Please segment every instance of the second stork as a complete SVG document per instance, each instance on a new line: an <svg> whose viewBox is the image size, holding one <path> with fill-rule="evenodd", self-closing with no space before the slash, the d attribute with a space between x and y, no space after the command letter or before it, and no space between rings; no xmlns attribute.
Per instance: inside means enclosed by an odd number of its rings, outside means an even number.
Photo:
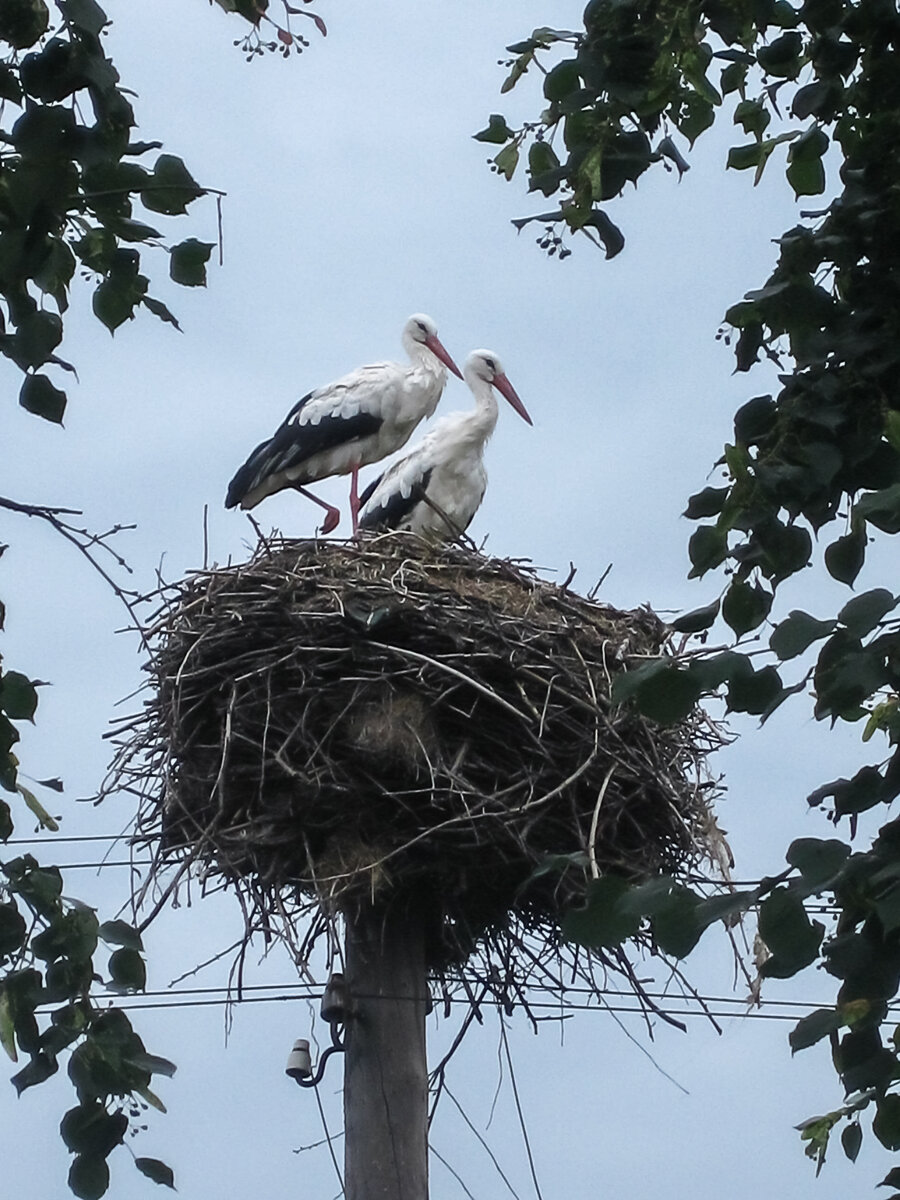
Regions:
<svg viewBox="0 0 900 1200"><path fill-rule="evenodd" d="M458 536L466 529L481 504L488 480L483 461L484 448L496 425L499 410L493 391L495 387L530 426L533 422L505 373L496 354L487 350L475 350L467 358L462 374L476 400L475 410L445 416L417 446L365 489L360 499L360 530L403 530L446 541Z"/></svg>

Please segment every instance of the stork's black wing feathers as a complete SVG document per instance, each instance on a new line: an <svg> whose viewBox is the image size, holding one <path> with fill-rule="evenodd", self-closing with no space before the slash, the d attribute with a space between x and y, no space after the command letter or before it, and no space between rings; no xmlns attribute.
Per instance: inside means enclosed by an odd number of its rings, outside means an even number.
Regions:
<svg viewBox="0 0 900 1200"><path fill-rule="evenodd" d="M425 496L432 472L429 468L418 481L405 498L399 490L392 493L385 503L360 516L359 524L360 528L372 531L398 529ZM380 482L379 478L367 487L360 498L361 507L372 494Z"/></svg>
<svg viewBox="0 0 900 1200"><path fill-rule="evenodd" d="M385 476L386 472L383 472L366 486L359 497L359 505L361 510L373 494Z"/></svg>
<svg viewBox="0 0 900 1200"><path fill-rule="evenodd" d="M225 502L226 508L234 508L251 491L272 475L300 465L317 454L378 432L383 419L369 412L360 412L348 417L326 416L316 423L298 425L290 420L309 397L303 398L271 438L257 446L229 484Z"/></svg>
<svg viewBox="0 0 900 1200"><path fill-rule="evenodd" d="M276 439L272 438L262 442L253 450L248 458L235 474L228 486L225 502L225 507L229 509L237 506L243 498L263 476L262 466L267 461L269 448Z"/></svg>
<svg viewBox="0 0 900 1200"><path fill-rule="evenodd" d="M288 413L282 424L283 426L289 424L300 412L315 393L311 391L299 399Z"/></svg>

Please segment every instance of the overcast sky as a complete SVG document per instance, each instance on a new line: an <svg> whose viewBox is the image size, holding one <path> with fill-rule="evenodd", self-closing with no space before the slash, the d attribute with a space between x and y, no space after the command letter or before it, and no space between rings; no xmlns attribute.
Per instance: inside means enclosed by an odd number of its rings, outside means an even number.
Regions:
<svg viewBox="0 0 900 1200"><path fill-rule="evenodd" d="M503 47L549 21L577 28L581 5L559 1L318 4L330 31L299 58L266 57L248 65L232 43L243 27L200 0L147 0L110 4L109 50L134 98L143 137L162 139L204 185L224 190L224 267L212 266L207 290L167 286L164 255L149 263L153 292L179 315L183 334L144 315L111 336L90 317L86 291L72 301L62 353L79 367L64 431L44 424L15 407L16 372L0 368L9 401L0 411L5 496L77 506L93 528L136 522L119 540L142 589L202 565L204 505L208 505L211 559L245 558L254 537L246 518L221 507L232 472L303 393L364 362L400 356L399 329L411 311L428 311L457 362L478 345L496 350L536 424L531 429L505 409L488 452L489 493L469 533L493 554L529 559L557 579L578 567L575 586L586 592L612 563L600 598L626 609L649 601L659 612L708 602L716 585L687 583L685 498L705 484L740 402L773 386L769 378L733 377L731 353L714 337L726 307L767 277L775 237L797 219L794 202L776 169L754 191L747 176L723 172L729 129L701 139L684 180L657 172L612 209L627 237L626 251L610 264L586 242L560 265L509 222L538 209L519 181L507 186L486 170L487 148L471 139L492 111L531 116L541 107L534 89L500 98ZM631 1196L755 1200L763 1194L834 1200L878 1181L888 1158L870 1145L854 1170L836 1149L818 1181L791 1125L841 1101L826 1051L813 1049L791 1062L785 1021L727 1018L722 1037L696 1018L685 1035L662 1026L652 1047L637 1019L592 1011L533 1035L522 1016L509 1021L509 1035L543 1197ZM176 1079L158 1083L171 1115L153 1118L134 1151L168 1160L189 1200L238 1195L333 1197L338 1188L326 1150L291 1153L323 1137L316 1102L281 1073L293 1038L309 1036L312 1012L301 1002L241 1006L226 1049L221 1006L160 1008L135 1019L149 1048L179 1063ZM5 664L53 682L42 694L36 729L22 740L25 770L66 780L61 835L119 833L133 816L125 799L96 808L72 803L96 790L109 754L102 737L117 701L140 684L140 652L114 599L78 558L48 532L2 515ZM853 735L814 728L801 702L762 731L737 721L738 742L717 760L728 790L720 812L744 880L777 868L792 837L834 832L803 800L817 783L851 769L859 750ZM0 1088L0 1145L7 1195L62 1196L68 1159L54 1126L72 1099L65 1079L23 1094ZM522 1197L533 1196L494 1019L469 1035L449 1082ZM194 898L155 923L148 937L150 988L159 989L237 936L240 915L227 899ZM434 1142L479 1200L509 1194L478 1142L445 1101ZM706 994L739 999L724 939L716 933L687 971ZM66 888L113 914L128 896L127 870L73 871ZM256 510L261 523L301 537L313 533L319 510L286 494ZM796 982L768 985L769 998L829 1002L834 982L813 972ZM115 1152L112 1196L140 1200L155 1188ZM216 207L210 198L170 235L216 240ZM257 984L290 984L290 965L277 953L252 973ZM331 1065L323 1090L331 1129L339 1128L340 1063ZM39 850L64 864L97 861L95 843ZM448 1172L433 1164L434 1200L465 1195ZM432 1046L445 1045L463 1014L429 1024ZM439 411L468 406L466 387L451 380ZM803 605L823 616L833 595L825 584ZM202 987L224 982L222 966L186 983ZM319 489L343 502L344 481Z"/></svg>

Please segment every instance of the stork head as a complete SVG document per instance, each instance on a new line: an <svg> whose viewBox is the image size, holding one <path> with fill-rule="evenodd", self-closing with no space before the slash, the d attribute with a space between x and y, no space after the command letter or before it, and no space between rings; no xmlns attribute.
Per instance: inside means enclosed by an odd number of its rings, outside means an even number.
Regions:
<svg viewBox="0 0 900 1200"><path fill-rule="evenodd" d="M430 317L424 314L418 313L412 315L407 321L404 327L402 337L405 346L412 352L412 347L423 345L459 378L463 378L462 374L451 357L438 338L436 325Z"/></svg>
<svg viewBox="0 0 900 1200"><path fill-rule="evenodd" d="M506 375L498 357L493 351L483 350L476 350L469 354L464 365L464 377L471 387L474 381L482 381L493 386L500 392L513 408L529 425L534 424L524 405Z"/></svg>

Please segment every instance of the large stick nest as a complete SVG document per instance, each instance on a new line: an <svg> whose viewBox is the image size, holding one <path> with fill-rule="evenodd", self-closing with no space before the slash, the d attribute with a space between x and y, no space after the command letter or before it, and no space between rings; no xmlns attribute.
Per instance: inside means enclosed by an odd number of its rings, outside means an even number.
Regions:
<svg viewBox="0 0 900 1200"><path fill-rule="evenodd" d="M716 832L703 763L718 740L701 712L668 729L647 722L627 706L610 706L610 684L626 664L665 652L668 630L649 609L621 612L541 580L532 571L458 547L433 548L410 536L388 535L359 543L270 541L246 564L198 572L169 591L154 630L149 668L154 696L119 752L117 779L142 795L141 836L162 838L163 858L186 854L210 873L274 908L288 897L314 902L331 914L381 900L415 905L429 917L431 967L463 962L481 940L510 929L540 931L553 942L562 912L583 897L586 880L608 870L639 879L663 872L682 876L715 850Z"/></svg>

